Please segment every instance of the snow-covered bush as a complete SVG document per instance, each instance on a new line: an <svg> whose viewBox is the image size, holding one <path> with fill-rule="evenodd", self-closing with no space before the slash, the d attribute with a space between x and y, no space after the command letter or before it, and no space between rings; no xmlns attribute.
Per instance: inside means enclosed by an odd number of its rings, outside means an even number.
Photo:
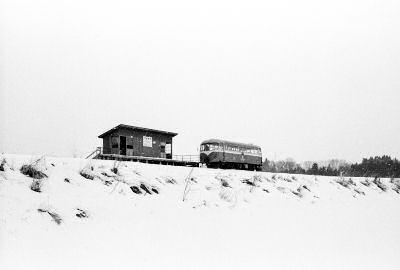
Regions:
<svg viewBox="0 0 400 270"><path fill-rule="evenodd" d="M89 168L86 168L82 169L79 173L81 176L89 180L94 180L95 177L91 170L87 169Z"/></svg>
<svg viewBox="0 0 400 270"><path fill-rule="evenodd" d="M366 179L364 181L360 181L360 183L367 187L368 187L372 184L371 183L368 178L364 178Z"/></svg>
<svg viewBox="0 0 400 270"><path fill-rule="evenodd" d="M33 164L28 164L30 165L23 165L20 170L21 173L35 179L41 179L47 177L47 175L41 171Z"/></svg>
<svg viewBox="0 0 400 270"><path fill-rule="evenodd" d="M380 189L384 192L386 192L387 191L387 187L381 182L380 178L378 178L376 177L372 182Z"/></svg>
<svg viewBox="0 0 400 270"><path fill-rule="evenodd" d="M3 158L0 163L0 171L5 171L6 160Z"/></svg>
<svg viewBox="0 0 400 270"><path fill-rule="evenodd" d="M292 192L292 193L300 198L304 197L303 196L302 192L300 191L302 191L302 187L299 187L295 190L290 191Z"/></svg>
<svg viewBox="0 0 400 270"><path fill-rule="evenodd" d="M349 179L345 179L343 176L342 178L336 179L336 182L346 188L350 188L350 185L356 186L355 182L350 178Z"/></svg>
<svg viewBox="0 0 400 270"><path fill-rule="evenodd" d="M130 188L132 191L133 192L136 194L142 194L142 191L136 186L130 186Z"/></svg>
<svg viewBox="0 0 400 270"><path fill-rule="evenodd" d="M118 174L118 170L121 163L120 161L115 160L112 168L111 169L112 172L117 175Z"/></svg>
<svg viewBox="0 0 400 270"><path fill-rule="evenodd" d="M400 179L392 179L391 181L394 186L392 189L397 193L400 194Z"/></svg>
<svg viewBox="0 0 400 270"><path fill-rule="evenodd" d="M33 191L37 192L41 192L42 184L42 183L41 179L34 179L32 183L31 184L30 189Z"/></svg>
<svg viewBox="0 0 400 270"><path fill-rule="evenodd" d="M76 216L79 218L88 218L89 216L87 212L88 211L83 210L79 208L77 208L77 211Z"/></svg>
<svg viewBox="0 0 400 270"><path fill-rule="evenodd" d="M58 214L53 211L48 210L46 209L40 208L39 207L38 212L42 213L46 213L50 215L52 217L53 221L57 223L59 225L61 224L62 220L62 218Z"/></svg>

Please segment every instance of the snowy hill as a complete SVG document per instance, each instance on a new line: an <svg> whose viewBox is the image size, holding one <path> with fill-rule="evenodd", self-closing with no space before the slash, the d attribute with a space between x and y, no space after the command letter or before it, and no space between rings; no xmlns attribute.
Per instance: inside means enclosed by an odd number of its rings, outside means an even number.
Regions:
<svg viewBox="0 0 400 270"><path fill-rule="evenodd" d="M136 163L78 159L3 155L0 159L0 260L0 269L248 269L399 269L398 255L400 251L400 181L396 179L345 178L280 174L199 168L177 167Z"/></svg>

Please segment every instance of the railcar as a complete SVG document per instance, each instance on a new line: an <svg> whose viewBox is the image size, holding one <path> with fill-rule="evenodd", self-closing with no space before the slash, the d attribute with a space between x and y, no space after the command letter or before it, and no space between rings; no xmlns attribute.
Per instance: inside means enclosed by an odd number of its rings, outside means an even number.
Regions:
<svg viewBox="0 0 400 270"><path fill-rule="evenodd" d="M262 165L262 154L261 149L258 145L239 143L216 139L211 139L202 142L200 146L200 163L204 164L210 168L239 169L254 170L261 171Z"/></svg>

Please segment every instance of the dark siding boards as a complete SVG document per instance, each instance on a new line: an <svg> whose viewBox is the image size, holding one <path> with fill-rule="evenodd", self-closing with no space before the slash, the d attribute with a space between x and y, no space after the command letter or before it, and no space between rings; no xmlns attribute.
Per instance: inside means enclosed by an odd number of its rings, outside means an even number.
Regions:
<svg viewBox="0 0 400 270"><path fill-rule="evenodd" d="M173 135L144 130L137 129L133 129L121 127L116 129L112 133L106 134L103 138L103 154L114 154L132 156L142 156L146 157L167 158L172 159L172 141ZM151 143L151 147L143 145L143 136L151 137ZM126 137L126 146L121 145L121 136ZM168 143L171 149L170 154L165 153L165 150L168 150ZM150 141L147 141L147 143L149 146Z"/></svg>

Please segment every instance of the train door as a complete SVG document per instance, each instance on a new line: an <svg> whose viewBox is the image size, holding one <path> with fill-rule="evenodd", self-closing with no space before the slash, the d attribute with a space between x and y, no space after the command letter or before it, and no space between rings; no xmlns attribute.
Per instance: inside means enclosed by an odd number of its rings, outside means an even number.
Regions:
<svg viewBox="0 0 400 270"><path fill-rule="evenodd" d="M124 136L120 136L120 155L125 155L127 154L126 149L127 151L126 144L126 137Z"/></svg>

